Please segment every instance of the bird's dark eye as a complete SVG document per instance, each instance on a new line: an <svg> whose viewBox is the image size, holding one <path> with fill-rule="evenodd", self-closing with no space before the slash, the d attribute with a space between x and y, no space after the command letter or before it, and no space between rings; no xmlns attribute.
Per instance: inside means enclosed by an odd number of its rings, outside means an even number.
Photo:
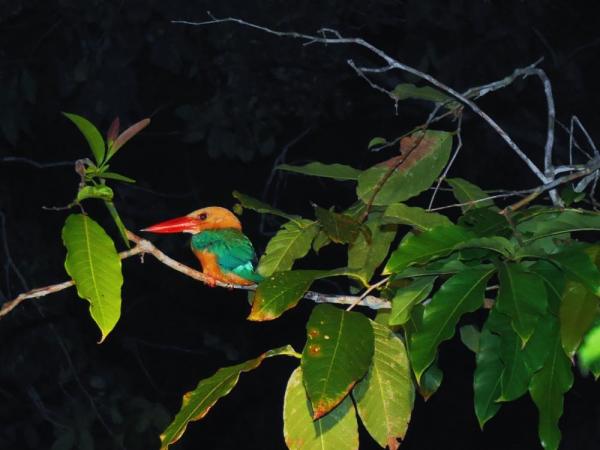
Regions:
<svg viewBox="0 0 600 450"><path fill-rule="evenodd" d="M207 215L206 213L202 213L197 217L200 218L198 219L203 221L207 219Z"/></svg>

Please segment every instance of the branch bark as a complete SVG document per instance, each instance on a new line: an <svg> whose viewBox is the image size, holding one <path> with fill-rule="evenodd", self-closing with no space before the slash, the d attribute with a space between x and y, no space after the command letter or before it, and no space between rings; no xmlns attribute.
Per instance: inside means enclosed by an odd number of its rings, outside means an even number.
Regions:
<svg viewBox="0 0 600 450"><path fill-rule="evenodd" d="M201 272L171 258L162 252L149 241L142 238L127 230L127 238L136 244L132 249L119 253L119 257L123 260L136 255L150 254L163 264L189 277L207 284L211 281L208 277ZM305 293L304 298L318 303L355 304L373 309L391 308L391 303L384 299L370 295L364 296L332 295L311 291ZM63 282L35 289L22 293L15 298L4 303L0 309L0 319L8 314L21 303L28 299L40 298L63 290L75 285L74 280L68 280ZM246 286L217 282L217 286L230 289L255 290L258 285Z"/></svg>

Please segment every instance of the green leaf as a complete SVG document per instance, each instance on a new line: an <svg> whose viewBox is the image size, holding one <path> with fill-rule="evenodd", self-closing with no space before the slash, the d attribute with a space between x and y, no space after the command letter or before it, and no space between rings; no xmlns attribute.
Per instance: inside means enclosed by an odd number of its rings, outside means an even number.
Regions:
<svg viewBox="0 0 600 450"><path fill-rule="evenodd" d="M403 439L406 433L413 407L415 394L406 350L401 340L386 326L371 322L374 333L374 351L372 363L365 378L358 382L352 391L360 417L368 432L382 448L398 449L397 439Z"/></svg>
<svg viewBox="0 0 600 450"><path fill-rule="evenodd" d="M121 270L121 261L112 240L98 224L86 215L78 214L70 214L66 220L62 230L62 239L67 251L65 266L67 273L73 278L79 296L90 303L90 313L92 318L98 326L101 332L100 343L104 340L119 320L121 304L121 288L123 281Z"/></svg>
<svg viewBox="0 0 600 450"><path fill-rule="evenodd" d="M537 260L528 270L533 273L534 273L543 280L546 288L548 304L548 310L555 315L559 315L559 309L564 289L565 289L565 276L563 271L559 269L556 265L544 260Z"/></svg>
<svg viewBox="0 0 600 450"><path fill-rule="evenodd" d="M456 250L469 249L482 249L494 251L505 257L510 259L516 252L516 246L512 241L500 236L493 236L491 237L480 237L471 239L459 244L455 248Z"/></svg>
<svg viewBox="0 0 600 450"><path fill-rule="evenodd" d="M402 224L410 226L421 231L428 231L439 226L453 226L452 222L445 216L441 214L429 212L421 208L415 207L410 207L402 203L395 203L388 206L385 212L385 218L384 219L386 223Z"/></svg>
<svg viewBox="0 0 600 450"><path fill-rule="evenodd" d="M283 271L291 269L295 260L304 257L311 248L311 244L316 235L319 230L318 223L304 219L298 219L300 220L287 222L281 228L271 239L267 245L264 253L260 259L257 270L262 275L267 277L278 271Z"/></svg>
<svg viewBox="0 0 600 450"><path fill-rule="evenodd" d="M529 389L530 394L538 409L539 417L538 433L543 447L548 450L557 450L561 439L561 434L557 424L563 412L563 395L571 388L573 381L573 376L570 362L563 350L561 343L560 335L557 331L549 346L550 350L543 368L533 376Z"/></svg>
<svg viewBox="0 0 600 450"><path fill-rule="evenodd" d="M370 203L375 194L372 205L386 205L407 200L429 188L441 173L448 161L452 145L452 134L444 131L427 130L423 138L419 142L420 133L416 133L401 140L402 155L396 157L363 171L358 178L357 195L366 203ZM388 175L390 169L395 168L392 174ZM413 149L414 145L418 146Z"/></svg>
<svg viewBox="0 0 600 450"><path fill-rule="evenodd" d="M293 450L358 450L359 444L358 426L354 407L351 400L348 396L335 408L328 414L321 418L313 421L310 404L303 383L302 369L296 368L289 379L285 393L283 410L284 430L284 437L288 449Z"/></svg>
<svg viewBox="0 0 600 450"><path fill-rule="evenodd" d="M585 339L578 353L580 361L581 361L584 367L589 368L593 370L593 366L597 367L600 363L600 325L597 325L585 335Z"/></svg>
<svg viewBox="0 0 600 450"><path fill-rule="evenodd" d="M316 206L315 207L315 214L317 219L329 237L333 242L340 243L350 244L355 241L362 230L362 224L351 217L347 215L338 213Z"/></svg>
<svg viewBox="0 0 600 450"><path fill-rule="evenodd" d="M417 267L415 266L407 268L393 275L393 280L426 276L441 275L448 275L457 273L468 267L466 264L459 260L457 253L449 257L440 259L436 261L430 262L426 265Z"/></svg>
<svg viewBox="0 0 600 450"><path fill-rule="evenodd" d="M581 284L573 281L568 281L564 290L559 312L561 340L563 348L569 357L573 357L579 346L585 333L590 329L597 315L599 306L598 299Z"/></svg>
<svg viewBox="0 0 600 450"><path fill-rule="evenodd" d="M443 374L442 370L438 367L435 360L425 371L422 375L419 383L417 387L418 387L419 392L426 402L439 388L443 380Z"/></svg>
<svg viewBox="0 0 600 450"><path fill-rule="evenodd" d="M348 267L353 270L361 274L365 279L370 280L376 270L381 264L387 256L390 246L396 235L396 228L392 225L387 225L383 224L383 218L381 214L371 214L365 224L369 231L371 238L367 239L366 233L361 233L348 250Z"/></svg>
<svg viewBox="0 0 600 450"><path fill-rule="evenodd" d="M396 273L401 271L412 264L418 264L425 263L433 259L445 256L454 251L457 245L473 237L472 234L463 228L453 225L454 226L437 227L417 235L410 236L401 242L397 250L393 252L384 270L384 274Z"/></svg>
<svg viewBox="0 0 600 450"><path fill-rule="evenodd" d="M150 124L150 118L145 118L136 123L132 125L121 133L114 141L110 147L108 153L106 160L107 161L122 147L133 137L141 131Z"/></svg>
<svg viewBox="0 0 600 450"><path fill-rule="evenodd" d="M397 289L392 300L392 309L389 322L390 325L402 325L409 320L413 306L425 300L429 295L433 287L436 277L422 277L412 282L409 286Z"/></svg>
<svg viewBox="0 0 600 450"><path fill-rule="evenodd" d="M298 223L299 225L306 221L303 219L301 219L297 216L288 214L261 201L250 196L241 193L237 191L233 191L232 195L239 201L243 208L253 210L260 213L276 215Z"/></svg>
<svg viewBox="0 0 600 450"><path fill-rule="evenodd" d="M407 83L403 83L397 85L391 93L391 97L396 100L415 99L425 100L440 103L450 101L453 98L439 90L429 86L419 87L413 84Z"/></svg>
<svg viewBox="0 0 600 450"><path fill-rule="evenodd" d="M525 244L532 241L543 238L556 235L581 231L596 231L600 230L600 214L587 212L580 212L572 210L568 210L560 213L541 214L520 223L518 229L530 231L532 235L523 239Z"/></svg>
<svg viewBox="0 0 600 450"><path fill-rule="evenodd" d="M369 141L368 145L368 149L370 150L377 147L387 144L387 140L385 138L381 137L374 137Z"/></svg>
<svg viewBox="0 0 600 450"><path fill-rule="evenodd" d="M118 173L112 172L103 172L100 176L101 178L117 180L118 181L129 183L133 183L137 182L133 179Z"/></svg>
<svg viewBox="0 0 600 450"><path fill-rule="evenodd" d="M332 242L331 241L327 234L322 229L320 230L319 230L316 236L313 241L312 246L313 251L318 254L319 251L324 247L330 244Z"/></svg>
<svg viewBox="0 0 600 450"><path fill-rule="evenodd" d="M541 315L545 313L547 306L547 295L543 281L535 274L529 272L519 263L501 263L499 270L499 276L500 286L496 304L498 311L505 314L511 318L512 327L520 337L523 347L530 338Z"/></svg>
<svg viewBox="0 0 600 450"><path fill-rule="evenodd" d="M166 450L172 444L179 440L185 431L189 422L202 420L218 400L228 394L236 385L242 372L248 372L258 367L265 358L280 355L296 356L296 352L289 346L284 346L264 353L257 358L232 366L221 368L211 377L201 380L193 391L184 394L181 408L171 423L160 436L161 442L161 450Z"/></svg>
<svg viewBox="0 0 600 450"><path fill-rule="evenodd" d="M130 247L130 243L127 235L127 231L120 217L116 208L113 203L109 201L104 201L105 204L116 226L123 241L128 248Z"/></svg>
<svg viewBox="0 0 600 450"><path fill-rule="evenodd" d="M596 296L600 296L600 271L588 253L581 248L572 248L551 256L551 259L559 264L569 278L582 284Z"/></svg>
<svg viewBox="0 0 600 450"><path fill-rule="evenodd" d="M486 237L498 235L502 235L507 236L511 234L510 226L504 215L499 214L496 209L486 208L471 208L470 210L465 212L458 220L458 224L470 230L480 237Z"/></svg>
<svg viewBox="0 0 600 450"><path fill-rule="evenodd" d="M326 414L338 405L350 391L356 382L365 375L371 363L374 349L374 335L370 322L364 315L354 312L348 312L327 304L321 304L314 308L307 324L307 341L303 351L301 363L306 390L311 402L314 419L318 419Z"/></svg>
<svg viewBox="0 0 600 450"><path fill-rule="evenodd" d="M99 199L107 201L111 201L113 197L113 192L111 188L105 185L95 185L97 186L86 185L79 189L76 200L80 202L86 199L93 198Z"/></svg>
<svg viewBox="0 0 600 450"><path fill-rule="evenodd" d="M461 340L466 347L473 352L475 353L479 352L480 338L481 333L479 329L473 325L467 325L460 327L459 332Z"/></svg>
<svg viewBox="0 0 600 450"><path fill-rule="evenodd" d="M496 401L501 392L500 377L503 369L503 365L500 359L500 346L501 342L499 337L491 332L486 322L481 332L478 351L476 355L476 365L473 384L474 390L474 404L476 416L478 420L481 430L487 421L494 417L502 405ZM490 316L496 313L492 310Z"/></svg>
<svg viewBox="0 0 600 450"><path fill-rule="evenodd" d="M474 208L482 208L494 206L494 202L490 199L487 199L490 195L477 186L461 178L447 178L445 181L451 186L454 196L460 204L467 204L461 208L465 212Z"/></svg>
<svg viewBox="0 0 600 450"><path fill-rule="evenodd" d="M520 337L514 331L509 317L498 312L497 317L504 320L497 320L494 325L490 327L501 338L500 357L504 364L504 368L500 377L501 391L496 401L512 401L522 396L527 392L533 373L541 368L545 360L553 337L556 333L558 325L556 319L551 313L541 317L531 338L523 348Z"/></svg>
<svg viewBox="0 0 600 450"><path fill-rule="evenodd" d="M298 173L310 176L329 178L337 180L357 180L361 172L362 171L346 165L338 164L326 164L318 162L312 162L302 166L296 166L285 164L278 165L275 169Z"/></svg>
<svg viewBox="0 0 600 450"><path fill-rule="evenodd" d="M296 306L299 301L308 289L315 279L329 273L328 271L310 270L298 270L294 271L284 271L275 273L264 280L259 285L254 296L251 312L247 320L258 321L272 320L280 316L286 311Z"/></svg>
<svg viewBox="0 0 600 450"><path fill-rule="evenodd" d="M105 154L105 142L97 128L89 121L83 117L73 114L63 112L64 117L65 116L73 122L84 136L88 143L97 164L101 164L103 162Z"/></svg>
<svg viewBox="0 0 600 450"><path fill-rule="evenodd" d="M452 337L459 319L463 314L475 311L483 305L485 287L489 278L494 272L495 268L487 266L467 269L449 278L434 295L430 303L425 306L423 315L422 326L411 335L410 354L413 369L418 381L427 367L434 361L439 344Z"/></svg>

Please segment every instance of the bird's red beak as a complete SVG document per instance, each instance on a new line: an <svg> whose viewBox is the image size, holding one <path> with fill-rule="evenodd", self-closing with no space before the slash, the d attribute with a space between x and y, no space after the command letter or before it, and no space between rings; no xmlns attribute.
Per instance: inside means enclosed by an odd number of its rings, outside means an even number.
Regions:
<svg viewBox="0 0 600 450"><path fill-rule="evenodd" d="M181 217L161 222L141 230L142 231L165 234L168 233L197 233L201 228L201 223L197 218L186 216Z"/></svg>

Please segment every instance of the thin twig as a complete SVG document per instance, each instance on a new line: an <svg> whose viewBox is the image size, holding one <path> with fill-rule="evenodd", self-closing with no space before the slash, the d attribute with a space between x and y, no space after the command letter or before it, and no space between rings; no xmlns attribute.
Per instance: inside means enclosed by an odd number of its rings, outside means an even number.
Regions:
<svg viewBox="0 0 600 450"><path fill-rule="evenodd" d="M389 281L390 277L391 276L388 276L368 287L363 294L354 300L349 306L346 310L346 311L350 311L356 306L360 303L366 298L370 296L368 295L374 290L378 288Z"/></svg>

